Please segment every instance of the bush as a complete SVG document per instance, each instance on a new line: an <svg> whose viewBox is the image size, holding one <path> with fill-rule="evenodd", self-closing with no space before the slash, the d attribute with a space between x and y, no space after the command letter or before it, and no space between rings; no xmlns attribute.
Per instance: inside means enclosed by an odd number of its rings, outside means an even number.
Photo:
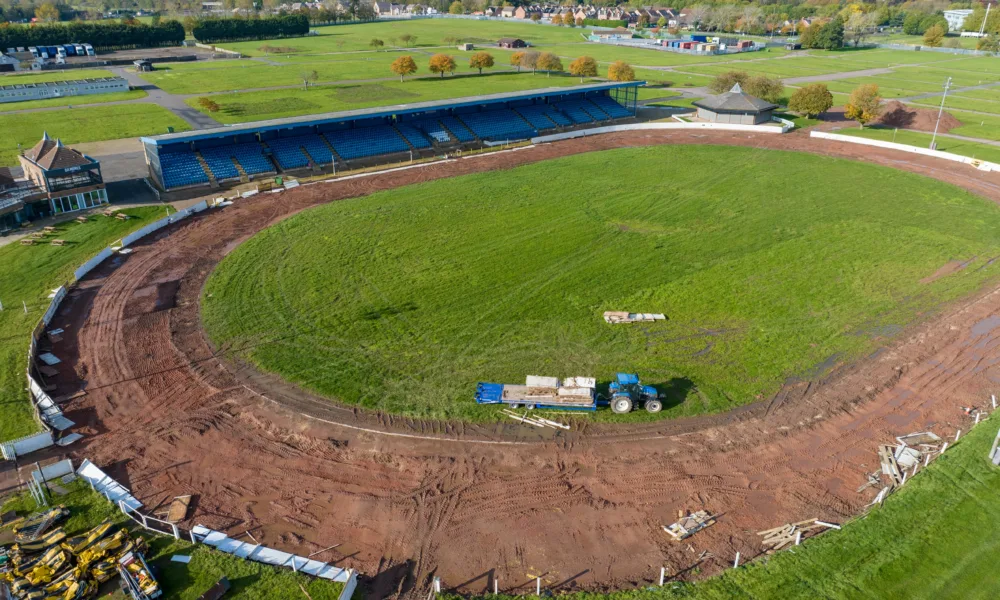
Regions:
<svg viewBox="0 0 1000 600"><path fill-rule="evenodd" d="M815 117L832 107L833 103L833 98L826 85L819 83L813 83L800 88L793 93L788 103L788 107L791 111L811 117Z"/></svg>
<svg viewBox="0 0 1000 600"><path fill-rule="evenodd" d="M583 19L583 24L592 26L612 28L623 27L627 27L627 22L623 20L612 20L590 19Z"/></svg>
<svg viewBox="0 0 1000 600"><path fill-rule="evenodd" d="M265 18L249 19L236 18L218 19L203 19L194 27L192 34L198 42L215 42L245 40L254 40L307 35L310 27L308 18L300 14Z"/></svg>

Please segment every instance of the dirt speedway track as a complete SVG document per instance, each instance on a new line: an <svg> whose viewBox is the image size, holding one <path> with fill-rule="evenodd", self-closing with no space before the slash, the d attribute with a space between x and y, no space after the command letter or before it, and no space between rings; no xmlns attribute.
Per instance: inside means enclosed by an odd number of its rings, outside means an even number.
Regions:
<svg viewBox="0 0 1000 600"><path fill-rule="evenodd" d="M843 366L823 380L790 384L774 398L722 415L635 426L581 426L563 435L510 425L468 427L458 423L427 423L341 408L216 357L200 329L198 298L203 283L221 257L257 231L305 207L411 183L518 165L586 151L664 143L723 144L798 150L864 160L932 176L1000 202L1000 176L920 156L812 139L801 133L782 136L707 132L641 131L598 136L252 197L165 229L135 245L132 254L115 257L79 284L53 321L68 332L54 350L75 372L63 371L59 394L85 387L87 394L68 405L67 414L87 436L74 453L107 467L151 509L178 494L196 495L192 521L242 536L248 529L259 542L306 554L340 543L339 547L316 557L357 568L368 577L372 597L398 596L425 587L431 575L441 576L445 588L486 591L494 574L501 590L533 592L535 574L551 589L632 587L656 580L661 564L682 577L697 564L704 576L731 564L737 550L747 559L760 553L755 530L813 517L839 521L860 511L875 492L856 493L866 473L877 469L876 445L901 434L929 429L948 436L971 422L957 407L983 404L1000 378L1000 288L987 290L908 330L889 347L857 364ZM717 525L682 544L671 542L660 526L673 521L679 509L701 509L723 514ZM714 555L698 564L703 549Z"/></svg>

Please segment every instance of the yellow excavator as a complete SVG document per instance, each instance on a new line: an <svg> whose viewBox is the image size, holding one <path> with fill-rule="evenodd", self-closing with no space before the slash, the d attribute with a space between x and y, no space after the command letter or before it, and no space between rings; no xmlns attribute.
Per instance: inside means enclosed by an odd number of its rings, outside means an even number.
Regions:
<svg viewBox="0 0 1000 600"><path fill-rule="evenodd" d="M51 546L61 543L67 537L64 531L61 527L47 533L33 541L21 543L15 543L12 547L12 559L15 564L23 560L25 556L47 550Z"/></svg>
<svg viewBox="0 0 1000 600"><path fill-rule="evenodd" d="M76 555L89 546L105 536L110 530L112 526L110 521L105 521L96 527L84 534L67 539L61 543L62 548Z"/></svg>
<svg viewBox="0 0 1000 600"><path fill-rule="evenodd" d="M122 529L113 535L105 538L94 543L76 554L77 560L77 564L85 569L95 562L103 558L114 551L118 550L128 542L127 530Z"/></svg>
<svg viewBox="0 0 1000 600"><path fill-rule="evenodd" d="M18 543L24 543L32 541L42 535L53 525L63 520L69 516L70 512L65 506L60 505L45 511L28 516L13 525L12 530L15 535L14 541Z"/></svg>

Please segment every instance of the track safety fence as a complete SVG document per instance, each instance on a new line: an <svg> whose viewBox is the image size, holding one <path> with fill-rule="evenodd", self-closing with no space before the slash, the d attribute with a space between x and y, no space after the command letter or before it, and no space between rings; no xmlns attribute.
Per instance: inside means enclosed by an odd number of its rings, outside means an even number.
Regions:
<svg viewBox="0 0 1000 600"><path fill-rule="evenodd" d="M90 272L121 249L162 228L209 208L207 200L197 204L148 225L122 238L120 246L107 247L75 270L72 280L53 290L49 304L32 333L28 350L28 363L26 378L36 420L42 428L41 432L15 440L0 442L0 452L5 460L13 460L18 457L57 444L67 445L81 438L78 433L65 436L61 434L75 424L65 417L58 405L48 393L45 386L32 373L38 357L38 343L55 316L69 289Z"/></svg>
<svg viewBox="0 0 1000 600"><path fill-rule="evenodd" d="M935 158L957 162L969 165L983 171L992 172L1000 172L1000 164L984 161L961 155L910 145L852 136L815 131L811 131L809 137L884 148L923 155Z"/></svg>

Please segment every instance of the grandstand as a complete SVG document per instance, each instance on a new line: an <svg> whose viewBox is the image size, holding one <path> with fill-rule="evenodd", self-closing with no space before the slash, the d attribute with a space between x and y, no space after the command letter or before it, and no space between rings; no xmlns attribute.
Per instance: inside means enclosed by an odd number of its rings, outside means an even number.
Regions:
<svg viewBox="0 0 1000 600"><path fill-rule="evenodd" d="M634 117L638 90L643 81L573 86L341 112L243 124L229 127L141 138L153 182L166 191L247 181L281 172L330 167L340 169L364 166L458 149L527 139L540 134Z"/></svg>

